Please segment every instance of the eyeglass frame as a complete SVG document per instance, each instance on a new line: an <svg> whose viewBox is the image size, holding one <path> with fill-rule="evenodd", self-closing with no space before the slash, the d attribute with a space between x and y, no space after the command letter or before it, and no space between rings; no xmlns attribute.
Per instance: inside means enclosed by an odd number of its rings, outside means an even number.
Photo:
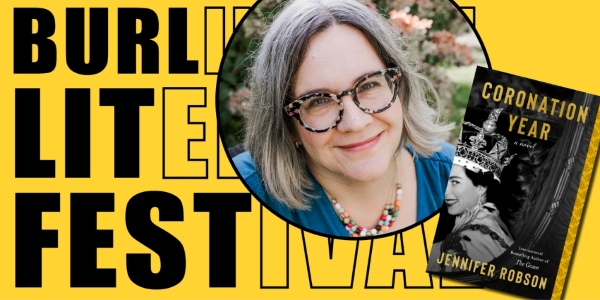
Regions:
<svg viewBox="0 0 600 300"><path fill-rule="evenodd" d="M365 75L355 83L352 88L344 90L337 94L321 93L314 93L302 96L292 101L284 107L286 115L293 117L298 120L299 124L306 130L317 133L325 132L338 126L342 119L344 109L342 100L340 99L347 95L352 95L352 99L359 109L368 114L373 114L382 112L390 108L396 99L399 87L398 81L401 76L401 72L399 67L393 67L372 72ZM394 76L391 77L393 83L395 84L392 98L388 104L381 108L376 110L370 109L362 106L358 100L356 91L360 84L370 77L379 73L385 75L390 72L394 72ZM333 99L338 104L339 110L339 114L334 124L324 129L315 129L305 124L300 117L300 106L305 102L303 101L314 97L327 97Z"/></svg>

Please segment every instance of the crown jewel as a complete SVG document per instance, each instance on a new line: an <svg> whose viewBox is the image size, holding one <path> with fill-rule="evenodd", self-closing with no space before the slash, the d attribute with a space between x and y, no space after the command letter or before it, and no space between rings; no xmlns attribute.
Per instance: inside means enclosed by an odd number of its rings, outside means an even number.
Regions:
<svg viewBox="0 0 600 300"><path fill-rule="evenodd" d="M482 128L469 122L464 122L462 127L457 146L457 150L453 163L462 166L476 173L481 171L488 172L493 172L495 180L500 181L500 176L504 167L510 163L515 154L511 155L507 155L508 149L508 142L505 137L495 132L497 127L496 122L503 108L496 108L491 111L486 121L484 122Z"/></svg>

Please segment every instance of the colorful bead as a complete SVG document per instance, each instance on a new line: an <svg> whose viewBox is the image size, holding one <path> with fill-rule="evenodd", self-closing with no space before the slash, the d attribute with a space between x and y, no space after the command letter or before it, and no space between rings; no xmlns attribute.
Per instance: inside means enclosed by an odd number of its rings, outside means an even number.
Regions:
<svg viewBox="0 0 600 300"><path fill-rule="evenodd" d="M388 229L392 227L399 214L402 196L402 188L401 184L397 184L396 199L393 203L387 203L385 206L381 216L375 228L368 229L358 225L355 220L352 219L349 212L345 211L339 202L333 198L330 200L334 208L339 213L340 219L345 226L345 228L349 235L353 237L363 236L372 236L385 233Z"/></svg>

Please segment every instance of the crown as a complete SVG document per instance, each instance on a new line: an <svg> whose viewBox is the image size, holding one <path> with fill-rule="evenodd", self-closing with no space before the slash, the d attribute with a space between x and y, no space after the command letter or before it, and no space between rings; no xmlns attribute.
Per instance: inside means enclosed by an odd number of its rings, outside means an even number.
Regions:
<svg viewBox="0 0 600 300"><path fill-rule="evenodd" d="M508 149L508 142L506 137L494 132L497 129L496 122L503 108L496 108L491 111L486 121L484 122L482 128L469 122L463 122L455 156L453 163L477 173L481 171L485 172L489 171L493 173L496 180L500 183L500 176L504 167L508 165L516 154L511 155L507 155Z"/></svg>

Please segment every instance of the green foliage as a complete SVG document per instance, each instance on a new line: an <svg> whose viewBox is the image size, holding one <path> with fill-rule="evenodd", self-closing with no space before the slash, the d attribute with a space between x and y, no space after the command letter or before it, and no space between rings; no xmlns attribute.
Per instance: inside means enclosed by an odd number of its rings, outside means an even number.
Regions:
<svg viewBox="0 0 600 300"><path fill-rule="evenodd" d="M282 0L264 0L254 10L249 13L244 22L237 27L234 35L229 42L228 48L220 75L219 90L219 116L221 125L224 135L224 142L227 147L232 147L243 141L243 119L241 113L244 100L243 97L244 93L239 91L247 88L245 82L247 75L246 69L251 65L251 55L255 50L258 44L258 38L263 31L265 26L265 21L270 15L274 8L282 2Z"/></svg>
<svg viewBox="0 0 600 300"><path fill-rule="evenodd" d="M456 84L456 91L453 96L454 112L450 117L449 121L453 122L453 123L457 124L453 132L455 137L458 138L460 131L461 126L459 125L463 123L464 116L471 90L471 84L466 84Z"/></svg>
<svg viewBox="0 0 600 300"><path fill-rule="evenodd" d="M233 114L231 110L229 101L232 93L245 87L245 72L248 67L250 62L249 55L256 47L256 43L252 43L251 38L247 37L243 28L239 28L235 35L230 41L228 48L227 54L224 60L219 80L219 105L220 121L224 136L224 142L227 147L231 147L239 143L242 139L243 117L239 114Z"/></svg>

